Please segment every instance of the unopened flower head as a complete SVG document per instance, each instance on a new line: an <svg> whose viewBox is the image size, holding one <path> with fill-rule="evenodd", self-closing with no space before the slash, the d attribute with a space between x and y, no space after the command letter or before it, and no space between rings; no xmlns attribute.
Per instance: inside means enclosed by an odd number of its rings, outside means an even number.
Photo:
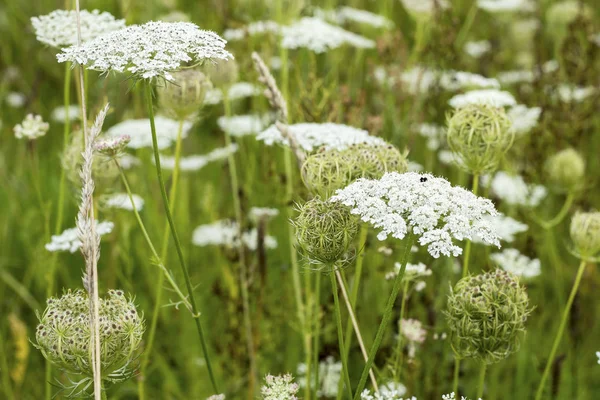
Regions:
<svg viewBox="0 0 600 400"><path fill-rule="evenodd" d="M73 292L69 291L59 298L52 297L47 300L47 308L39 318L40 322L36 330L37 346L47 360L69 373L84 375L89 378L93 376L92 370L89 310L88 294L82 290ZM139 315L132 299L128 299L121 290L110 290L105 298L99 299L101 358L102 378L114 382L127 378L127 371L133 370L133 364L145 329L143 316Z"/></svg>
<svg viewBox="0 0 600 400"><path fill-rule="evenodd" d="M31 22L34 28L37 40L51 47L59 48L76 45L78 42L77 14L75 10L54 10L50 14L31 18ZM125 28L125 20L121 19L117 19L111 14L107 12L81 10L79 16L80 22L81 38L82 44L96 38L101 35L120 29Z"/></svg>
<svg viewBox="0 0 600 400"><path fill-rule="evenodd" d="M361 179L338 191L330 200L351 207L352 213L360 216L362 220L379 229L378 239L383 240L390 235L397 239L403 239L410 231L419 237L419 243L423 246L427 246L430 254L436 258L441 254L447 256L459 256L463 250L454 244L454 240L470 240L477 234L486 243L499 246L499 239L489 223L482 218L487 215L498 215L491 200L479 197L460 187L454 187L446 180L432 175L409 172L402 174L393 172L385 174L380 180Z"/></svg>
<svg viewBox="0 0 600 400"><path fill-rule="evenodd" d="M277 376L269 375L265 376L265 384L261 387L261 392L263 400L298 400L297 393L299 389L298 384L294 383L292 375L288 374Z"/></svg>
<svg viewBox="0 0 600 400"><path fill-rule="evenodd" d="M578 212L572 218L570 226L570 235L576 251L582 259L594 257L600 250L600 212Z"/></svg>
<svg viewBox="0 0 600 400"><path fill-rule="evenodd" d="M561 151L555 154L548 159L545 166L548 179L551 187L563 192L572 192L582 187L585 176L585 159L575 150L570 148Z"/></svg>
<svg viewBox="0 0 600 400"><path fill-rule="evenodd" d="M453 349L457 356L461 358L476 358L486 364L490 364L503 360L518 349L520 334L525 331L525 322L531 311L527 294L525 288L519 284L518 278L503 270L498 269L492 272L463 278L452 288L448 297L446 316L451 333Z"/></svg>
<svg viewBox="0 0 600 400"><path fill-rule="evenodd" d="M78 237L77 228L68 228L59 235L53 235L51 238L51 242L45 245L46 250L51 252L64 251L69 251L70 253L74 253L79 250L82 244ZM95 228L96 233L100 236L110 233L115 225L111 222L107 221L100 222L96 221Z"/></svg>
<svg viewBox="0 0 600 400"><path fill-rule="evenodd" d="M151 22L141 25L132 25L120 30L103 35L84 43L80 46L72 46L64 49L57 56L59 62L71 62L83 65L90 69L105 72L127 72L143 79L149 79L161 77L170 80L174 79L170 72L177 70L185 63L199 62L208 59L229 59L233 57L225 48L226 41L213 32L201 30L193 23L185 22Z"/></svg>
<svg viewBox="0 0 600 400"><path fill-rule="evenodd" d="M126 135L130 136L130 141L127 145L128 148L136 149L153 146L151 130L149 119L134 119L123 121L113 126L106 131L106 136L119 137ZM178 121L161 116L155 116L155 124L158 148L161 150L168 148L176 141L179 127ZM186 138L192 126L192 122L184 121L182 128L182 138Z"/></svg>
<svg viewBox="0 0 600 400"><path fill-rule="evenodd" d="M539 259L532 259L522 254L516 249L512 248L508 248L499 253L494 253L490 255L490 259L500 267L500 268L517 276L526 279L533 278L541 274L541 263Z"/></svg>
<svg viewBox="0 0 600 400"><path fill-rule="evenodd" d="M512 145L514 138L514 133L511 122L503 109L487 105L471 105L458 109L447 119L447 140L451 149L460 162L458 164L469 172L477 175L495 170L500 160Z"/></svg>
<svg viewBox="0 0 600 400"><path fill-rule="evenodd" d="M449 105L454 108L460 108L465 107L468 105L477 104L481 105L482 104L489 105L495 107L500 107L513 106L517 104L515 98L509 92L496 89L483 89L481 90L474 90L461 94L456 95L449 100Z"/></svg>
<svg viewBox="0 0 600 400"><path fill-rule="evenodd" d="M353 145L363 143L369 145L388 145L383 139L369 135L367 131L349 126L340 124L330 123L301 123L288 126L288 128L295 137L300 147L305 151L312 152L323 147L327 150L335 149L340 150L346 149ZM281 135L277 127L273 125L257 135L257 139L270 146L276 143L282 145L289 146L289 141Z"/></svg>
<svg viewBox="0 0 600 400"><path fill-rule="evenodd" d="M121 135L112 137L97 139L94 143L94 150L99 153L111 158L119 156L125 149L128 144L131 140L131 137L128 135Z"/></svg>
<svg viewBox="0 0 600 400"><path fill-rule="evenodd" d="M239 68L236 61L232 59L221 59L223 60L218 60L206 62L202 67L204 72L209 78L212 83L218 88L227 89L239 80Z"/></svg>
<svg viewBox="0 0 600 400"><path fill-rule="evenodd" d="M43 121L42 117L39 115L28 114L24 120L19 124L16 125L13 129L16 138L21 139L26 138L30 140L34 140L45 135L49 129L49 124Z"/></svg>
<svg viewBox="0 0 600 400"><path fill-rule="evenodd" d="M194 116L203 105L208 91L212 89L212 83L205 74L195 69L185 69L172 73L173 81L168 81L158 88L158 92L161 108L168 115L178 120L184 120Z"/></svg>
<svg viewBox="0 0 600 400"><path fill-rule="evenodd" d="M318 196L297 207L298 215L292 222L296 229L296 237L298 245L312 263L329 265L345 259L358 231L357 219L351 214L347 208L340 204L321 200Z"/></svg>

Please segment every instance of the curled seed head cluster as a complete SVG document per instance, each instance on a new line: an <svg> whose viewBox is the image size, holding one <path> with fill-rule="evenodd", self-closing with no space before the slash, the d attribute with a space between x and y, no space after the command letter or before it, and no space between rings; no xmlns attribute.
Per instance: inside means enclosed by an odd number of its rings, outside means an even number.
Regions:
<svg viewBox="0 0 600 400"><path fill-rule="evenodd" d="M296 229L296 237L299 246L312 262L324 264L331 264L344 258L356 235L358 230L357 218L350 214L349 209L341 204L321 200L317 197L305 203L297 209L299 213L293 223Z"/></svg>
<svg viewBox="0 0 600 400"><path fill-rule="evenodd" d="M36 332L37 346L48 360L67 372L89 377L93 377L90 342L89 297L82 289L74 292L69 291L59 298L52 297L47 300L47 307L40 319ZM99 325L101 349L102 374L103 378L117 382L127 375L130 365L135 358L145 329L143 316L138 314L135 304L120 290L110 290L104 299L99 299Z"/></svg>
<svg viewBox="0 0 600 400"><path fill-rule="evenodd" d="M570 235L578 254L584 258L594 257L600 250L600 212L593 212L583 213L579 212L573 216L570 227Z"/></svg>
<svg viewBox="0 0 600 400"><path fill-rule="evenodd" d="M452 336L453 349L460 358L476 358L487 364L495 363L507 357L518 349L520 333L525 331L525 322L531 311L527 294L525 289L514 275L502 270L495 271L475 276L469 276L462 279L452 288L448 297L448 305L445 313Z"/></svg>
<svg viewBox="0 0 600 400"><path fill-rule="evenodd" d="M185 69L172 73L173 81L167 81L164 86L159 87L158 91L161 109L169 116L178 120L186 119L196 113L204 103L207 92L213 88L212 83L206 75L198 70L194 69Z"/></svg>
<svg viewBox="0 0 600 400"><path fill-rule="evenodd" d="M572 192L582 186L585 174L585 161L579 153L573 149L569 148L561 151L555 154L546 161L546 173L551 186L560 191L565 192Z"/></svg>
<svg viewBox="0 0 600 400"><path fill-rule="evenodd" d="M387 172L406 172L408 166L405 155L392 145L375 146L366 144L357 144L343 150L328 150L324 148L308 157L302 165L301 175L304 183L311 192L326 198L333 194L336 190L344 187L359 178L379 179Z"/></svg>
<svg viewBox="0 0 600 400"><path fill-rule="evenodd" d="M203 71L209 78L214 85L219 88L228 88L239 80L239 68L237 63L232 59L222 59L206 62L203 66Z"/></svg>
<svg viewBox="0 0 600 400"><path fill-rule="evenodd" d="M504 109L485 104L472 104L456 110L447 120L447 140L452 151L459 160L459 164L469 172L476 174L490 172L496 169L500 160L512 145L515 133L512 128L512 124Z"/></svg>

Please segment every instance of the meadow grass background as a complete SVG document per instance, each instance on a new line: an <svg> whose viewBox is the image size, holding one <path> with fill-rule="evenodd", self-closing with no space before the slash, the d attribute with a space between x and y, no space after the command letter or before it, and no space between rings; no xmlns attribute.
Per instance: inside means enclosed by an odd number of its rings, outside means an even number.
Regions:
<svg viewBox="0 0 600 400"><path fill-rule="evenodd" d="M0 121L0 399L44 399L45 362L33 345L37 320L35 312L44 310L46 296L60 294L63 288L81 288L82 255L49 252L44 248L54 230L59 183L63 125L52 121L49 133L31 145L15 138L11 129L31 111L49 120L52 109L63 104L64 65L56 63L55 51L37 42L29 18L72 5L68 2L43 0L1 1L0 6ZM311 5L328 8L344 5L373 11L393 20L395 28L385 31L350 23L346 28L378 41L376 50L360 50L346 47L315 55L306 50L289 51L289 88L287 94L292 122L337 122L363 128L410 152L409 158L455 184L470 185L470 177L455 167L442 164L410 126L419 122L444 123L450 94L439 91L413 96L399 85L384 88L373 79L376 66L394 67L401 71L421 63L435 68L464 70L492 77L501 71L513 69L517 42L508 34L518 14L501 18L480 10L467 38L492 41L492 51L479 60L469 57L454 43L473 2L452 0L453 10L436 21L424 51L415 54L415 21L396 0L315 1ZM237 253L230 249L192 246L191 233L196 226L234 215L227 162L212 163L197 172L182 172L174 215L198 298L218 379L230 399L246 398L248 362L243 333L241 298L237 284L227 284L227 275L236 277ZM286 198L282 148L267 147L250 136L239 139L238 163L244 212L255 206L279 208L282 212L268 224L268 232L279 240L278 249L268 251L265 271L255 270L250 289L252 316L260 375L294 372L304 359L292 288L286 206L309 197L295 170L293 199ZM579 261L568 252L568 217L552 231L542 230L533 220L530 212L495 201L498 209L530 226L510 246L542 261L542 274L526 283L533 310L519 352L489 368L485 399L531 399L537 386ZM522 172L528 182L544 183L543 165L547 157L571 145L587 160L585 185L569 211L598 209L600 196L597 185L600 174L600 97L597 93L583 102L561 103L544 91L544 84L572 83L599 86L600 64L597 50L576 54L574 73L562 69L527 88L516 86L507 87L521 103L544 108L539 125L512 147L500 169ZM434 272L421 292L412 291L407 304L407 316L424 322L429 336L402 372L402 381L418 399L437 399L451 391L453 356L448 340L434 340L432 335L447 332L443 314L449 285L458 279L452 258L433 259L422 250L411 260L425 262ZM553 399L600 400L600 366L594 352L600 351L600 278L596 265L588 265L553 372ZM193 324L186 311L163 306L145 384L149 399L204 399L212 393ZM81 8L106 10L130 23L142 23L178 9L202 28L222 33L225 28L241 26L253 20L278 19L286 23L310 12L310 2L284 1L282 15L277 16L275 1L82 0ZM131 212L99 209L100 219L115 222L113 233L103 237L99 273L101 291L116 287L131 293L150 322L158 270L149 260L149 252ZM391 239L381 244L371 231L364 252L364 273L356 309L365 341L371 344L392 283L383 278L399 257L401 245ZM122 75L104 77L89 71L88 104L92 117L108 100L112 107L104 128L129 118L146 118L142 90ZM126 172L133 190L147 201L142 216L156 244L162 237L165 220L150 149L135 151L143 165ZM203 153L224 145L224 138L215 121L224 111L221 105L205 107L184 143L184 155ZM238 62L242 81L257 82L250 55L255 50L265 58L282 55L275 36L264 36L227 44ZM339 357L330 286L325 278L322 290L322 330L320 358ZM535 66L559 56L543 14L553 1L539 1L541 27L532 50ZM386 360L394 353L398 306L376 361L380 375L386 377ZM460 381L461 393L474 397L478 367L477 362L464 361ZM268 112L268 101L258 96L233 103L233 114ZM108 389L110 399L137 399L137 377ZM488 248L474 244L470 270L477 272L492 269ZM74 226L78 198L77 187L69 182L64 228ZM535 212L549 218L560 209L565 196L552 192ZM351 378L356 382L364 364L354 340L350 354ZM9 92L21 92L27 97L24 107L12 109L4 99ZM123 191L119 179L97 182L97 193ZM594 11L590 29L600 32L600 6L593 0L586 2ZM182 283L173 247L166 263ZM315 273L300 260L302 279L311 281ZM57 262L51 294L48 273L51 263ZM383 244L397 251L388 257L377 251ZM5 74L9 66L19 73L14 79ZM249 254L250 265L259 266L255 253ZM78 100L73 81L71 99ZM167 290L163 299L176 298ZM52 371L55 378L64 379L58 371ZM279 82L282 72L273 71ZM352 278L352 265L345 272Z"/></svg>

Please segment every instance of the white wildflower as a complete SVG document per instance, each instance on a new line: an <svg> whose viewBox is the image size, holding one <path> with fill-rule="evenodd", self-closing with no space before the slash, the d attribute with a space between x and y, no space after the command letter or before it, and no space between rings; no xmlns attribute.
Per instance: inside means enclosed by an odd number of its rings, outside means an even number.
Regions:
<svg viewBox="0 0 600 400"><path fill-rule="evenodd" d="M519 104L512 107L508 110L507 115L511 121L513 129L517 135L522 135L527 133L537 125L542 111L540 107L535 107L529 108L524 105Z"/></svg>
<svg viewBox="0 0 600 400"><path fill-rule="evenodd" d="M10 92L6 95L5 99L8 105L13 108L20 108L24 106L26 102L26 97L23 93L17 92Z"/></svg>
<svg viewBox="0 0 600 400"><path fill-rule="evenodd" d="M349 45L358 48L374 48L376 43L371 40L338 27L329 24L318 18L305 17L290 25L282 28L282 47L290 49L306 48L317 53L322 53L345 45Z"/></svg>
<svg viewBox="0 0 600 400"><path fill-rule="evenodd" d="M370 394L372 393L366 388L361 394L361 400L417 400L416 397L405 398L398 392L394 390L391 390L384 393L383 392Z"/></svg>
<svg viewBox="0 0 600 400"><path fill-rule="evenodd" d="M423 277L432 276L432 271L424 264L420 262L418 264L414 264L408 263L405 268L405 274L403 278L407 280L415 280ZM399 272L401 268L401 264L397 261L394 265L394 270L386 275L385 278L388 280L393 279Z"/></svg>
<svg viewBox="0 0 600 400"><path fill-rule="evenodd" d="M126 153L123 153L117 157L119 163L123 169L127 170L132 168L141 164L140 160L134 156Z"/></svg>
<svg viewBox="0 0 600 400"><path fill-rule="evenodd" d="M399 382L396 382L390 381L385 384L380 386L380 394L384 396L392 396L390 395L402 396L406 394L407 390L406 386Z"/></svg>
<svg viewBox="0 0 600 400"><path fill-rule="evenodd" d="M596 353L597 358L598 356L598 364L600 364L600 351L599 351L597 352Z"/></svg>
<svg viewBox="0 0 600 400"><path fill-rule="evenodd" d="M424 166L416 162L408 160L408 171L413 172L420 172L424 170Z"/></svg>
<svg viewBox="0 0 600 400"><path fill-rule="evenodd" d="M368 11L349 7L343 6L335 10L329 10L315 9L315 15L316 17L329 20L337 24L343 24L349 22L353 22L368 25L377 28L389 28L393 27L393 22L382 16Z"/></svg>
<svg viewBox="0 0 600 400"><path fill-rule="evenodd" d="M220 129L232 136L236 137L240 137L254 134L263 130L266 125L266 116L256 115L236 115L234 116L222 116L218 118L217 123Z"/></svg>
<svg viewBox="0 0 600 400"><path fill-rule="evenodd" d="M421 136L427 139L427 148L432 151L438 150L441 146L441 144L445 142L446 138L446 128L442 126L436 124L428 123L423 123L414 126L413 129Z"/></svg>
<svg viewBox="0 0 600 400"><path fill-rule="evenodd" d="M24 120L19 124L16 125L13 129L16 138L19 139L28 138L26 139L32 140L36 139L45 135L49 128L49 124L43 121L42 117L39 115L28 114Z"/></svg>
<svg viewBox="0 0 600 400"><path fill-rule="evenodd" d="M445 9L449 7L449 2L446 0L400 0L402 4L407 11L412 12L418 14L432 14L434 10Z"/></svg>
<svg viewBox="0 0 600 400"><path fill-rule="evenodd" d="M534 81L536 76L534 72L530 70L510 70L498 73L497 78L501 84L506 85L511 85L523 83L530 83Z"/></svg>
<svg viewBox="0 0 600 400"><path fill-rule="evenodd" d="M428 252L436 259L440 254L457 256L462 253L462 249L454 244L454 240L472 239L477 233L486 243L499 246L499 240L491 225L482 218L487 215L498 215L491 200L479 197L460 187L454 187L446 180L432 175L409 172L402 174L393 172L385 174L380 180L360 179L343 189L337 191L330 201L340 202L352 208L352 213L360 215L361 219L379 229L378 239L383 240L390 236L402 240L410 230L418 236L420 245L428 247Z"/></svg>
<svg viewBox="0 0 600 400"><path fill-rule="evenodd" d="M454 91L464 89L500 89L500 83L494 78L488 78L481 75L468 72L458 71L449 71L442 73L440 83L441 87L449 91Z"/></svg>
<svg viewBox="0 0 600 400"><path fill-rule="evenodd" d="M413 319L402 319L400 322L400 332L408 341L418 343L422 343L425 341L427 333L425 329L422 327L422 323L420 321Z"/></svg>
<svg viewBox="0 0 600 400"><path fill-rule="evenodd" d="M168 80L173 80L170 72L176 70L184 63L201 61L205 59L221 59L226 60L232 58L231 54L225 50L226 41L213 32L200 30L195 24L187 22L156 22L152 21L142 25L132 25L120 30L103 35L84 43L80 46L72 46L64 49L56 56L59 62L69 61L86 66L90 69L105 72L127 72L145 79L163 77Z"/></svg>
<svg viewBox="0 0 600 400"><path fill-rule="evenodd" d="M82 242L79 240L77 228L68 228L59 235L53 235L51 238L51 242L45 245L46 250L51 252L64 251L69 251L70 253L74 253L80 249ZM114 225L112 222L105 221L101 222L96 221L95 228L97 235L101 236L112 232Z"/></svg>
<svg viewBox="0 0 600 400"><path fill-rule="evenodd" d="M269 374L265 378L265 385L262 386L261 391L264 400L298 400L296 394L299 388L298 384L294 383L292 375L288 374L279 376L273 376Z"/></svg>
<svg viewBox="0 0 600 400"><path fill-rule="evenodd" d="M234 143L229 146L215 149L207 154L201 155L196 155L184 157L181 157L179 165L180 171L185 171L189 172L194 171L198 171L211 162L223 160L227 159L230 154L234 154L238 149L238 145ZM160 155L161 163L161 167L166 170L171 170L175 168L175 157Z"/></svg>
<svg viewBox="0 0 600 400"><path fill-rule="evenodd" d="M232 101L255 96L259 95L263 92L260 87L254 84L246 82L237 82L230 86L227 93L229 101ZM223 101L223 93L221 89L217 88L213 88L207 92L205 97L204 104L209 105L214 105L218 104Z"/></svg>
<svg viewBox="0 0 600 400"><path fill-rule="evenodd" d="M223 36L226 40L230 41L234 41L241 40L249 36L253 36L270 33L279 34L281 30L281 26L277 22L269 20L259 21L252 22L246 26L242 28L232 29L228 29L224 31Z"/></svg>
<svg viewBox="0 0 600 400"><path fill-rule="evenodd" d="M193 244L200 247L212 245L220 246L224 246L232 248L239 246L238 226L236 222L225 220L220 220L213 223L199 226L194 230L192 240ZM258 239L258 233L256 228L242 234L242 241L249 250L253 251L257 249ZM264 244L267 249L273 249L277 247L277 241L274 237L267 235L264 239Z"/></svg>
<svg viewBox="0 0 600 400"><path fill-rule="evenodd" d="M207 398L206 400L225 400L226 398L224 394L216 394L218 395L213 395Z"/></svg>
<svg viewBox="0 0 600 400"><path fill-rule="evenodd" d="M519 250L513 248L509 248L497 253L490 254L490 259L504 270L523 278L532 278L541 275L541 263L539 259L532 259L520 253Z"/></svg>
<svg viewBox="0 0 600 400"><path fill-rule="evenodd" d="M535 8L535 4L530 0L476 0L479 7L491 13L502 12L530 11L533 11Z"/></svg>
<svg viewBox="0 0 600 400"><path fill-rule="evenodd" d="M306 151L311 152L323 146L328 150L332 149L341 150L346 149L355 144L365 143L371 145L387 145L383 139L369 135L367 131L345 125L330 123L300 123L288 127L291 132L295 137L300 147ZM276 143L282 145L289 146L288 140L282 136L277 127L273 125L257 135L257 139L270 146Z"/></svg>
<svg viewBox="0 0 600 400"><path fill-rule="evenodd" d="M442 400L457 400L455 396L456 396L454 392L450 392L452 393L442 395ZM466 398L467 397L461 396L460 400L470 400ZM478 400L482 400L480 397Z"/></svg>
<svg viewBox="0 0 600 400"><path fill-rule="evenodd" d="M473 90L462 94L456 95L449 100L449 105L455 108L460 108L472 104L486 104L498 107L513 106L517 104L515 98L508 92L495 89L484 89L480 90Z"/></svg>
<svg viewBox="0 0 600 400"><path fill-rule="evenodd" d="M421 66L417 66L405 71L400 75L400 79L409 93L414 94L428 92L436 86L448 91L453 91L469 89L499 89L500 85L498 81L494 78L488 78L478 74L461 71L448 70L446 71L436 70Z"/></svg>
<svg viewBox="0 0 600 400"><path fill-rule="evenodd" d="M333 357L329 356L324 360L319 362L319 382L320 386L317 390L317 397L319 398L323 397L330 398L337 396L340 379L341 379L342 363L335 360ZM315 379L314 370L311 377L306 376L307 370L306 364L299 364L297 370L299 387L305 388L308 383L313 390L314 388L314 383Z"/></svg>
<svg viewBox="0 0 600 400"><path fill-rule="evenodd" d="M31 18L31 22L34 28L37 40L52 47L58 48L76 45L78 42L77 14L75 10L54 10L50 14ZM111 14L107 12L80 10L80 21L81 41L84 43L96 38L101 35L126 27L125 20L121 19L117 19Z"/></svg>
<svg viewBox="0 0 600 400"><path fill-rule="evenodd" d="M121 122L113 126L106 131L106 136L120 137L127 134L131 140L126 147L137 149L147 147L152 147L152 139L151 128L149 119L134 119ZM170 147L176 140L179 126L179 122L162 116L155 116L155 124L158 147L160 150ZM192 122L185 121L183 125L182 138L186 138L192 126Z"/></svg>
<svg viewBox="0 0 600 400"><path fill-rule="evenodd" d="M572 86L564 84L558 87L557 91L558 97L561 101L566 102L580 102L595 94L597 90L596 88L591 86L585 87Z"/></svg>
<svg viewBox="0 0 600 400"><path fill-rule="evenodd" d="M267 219L273 218L280 214L278 209L263 207L252 207L249 212L249 214L250 218L254 220Z"/></svg>
<svg viewBox="0 0 600 400"><path fill-rule="evenodd" d="M447 165L458 165L461 161L454 155L456 154L449 150L440 150L438 153L438 159L442 164Z"/></svg>
<svg viewBox="0 0 600 400"><path fill-rule="evenodd" d="M503 214L500 214L496 216L487 216L483 218L490 222L501 241L509 242L513 242L516 234L524 232L528 230L528 225L520 222L510 217ZM473 242L478 243L483 243L481 239L477 236L473 237Z"/></svg>
<svg viewBox="0 0 600 400"><path fill-rule="evenodd" d="M404 86L403 86L406 91L411 94L426 93L439 83L442 73L422 66L417 66L402 72L400 76L400 80Z"/></svg>
<svg viewBox="0 0 600 400"><path fill-rule="evenodd" d="M491 45L490 41L486 40L482 40L478 41L469 41L465 44L464 49L466 53L470 56L474 58L480 58L491 50Z"/></svg>
<svg viewBox="0 0 600 400"><path fill-rule="evenodd" d="M131 203L131 201L127 193L116 193L107 196L103 199L102 203L106 208L121 209L131 211L135 210L134 209ZM135 209L139 211L143 208L145 202L142 197L136 194L132 194L133 200L135 205Z"/></svg>
<svg viewBox="0 0 600 400"><path fill-rule="evenodd" d="M81 111L80 107L77 105L70 105L66 108L63 106L56 107L51 114L51 120L56 122L63 123L67 116L67 110L68 114L69 121L74 121L80 119Z"/></svg>
<svg viewBox="0 0 600 400"><path fill-rule="evenodd" d="M545 187L540 185L530 185L526 184L522 177L518 175L510 175L503 171L499 171L495 175L491 182L491 190L500 199L511 205L519 205L531 207L536 207L546 197L547 191Z"/></svg>

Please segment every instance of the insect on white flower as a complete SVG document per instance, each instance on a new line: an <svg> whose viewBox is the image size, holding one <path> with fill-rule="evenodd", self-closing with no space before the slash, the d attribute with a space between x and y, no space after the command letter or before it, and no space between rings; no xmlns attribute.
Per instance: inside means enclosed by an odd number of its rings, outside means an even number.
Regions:
<svg viewBox="0 0 600 400"><path fill-rule="evenodd" d="M351 212L360 216L362 220L379 229L378 239L384 240L390 235L395 238L403 239L411 229L412 233L419 237L418 242L423 246L427 246L429 253L437 259L440 255L451 256L459 256L463 250L454 244L454 240L472 240L476 234L486 243L500 247L498 236L489 221L483 218L489 215L494 216L498 214L492 202L460 187L454 187L446 180L432 175L409 172L402 174L394 172L385 174L380 180L361 179L338 191L330 200L351 207Z"/></svg>

